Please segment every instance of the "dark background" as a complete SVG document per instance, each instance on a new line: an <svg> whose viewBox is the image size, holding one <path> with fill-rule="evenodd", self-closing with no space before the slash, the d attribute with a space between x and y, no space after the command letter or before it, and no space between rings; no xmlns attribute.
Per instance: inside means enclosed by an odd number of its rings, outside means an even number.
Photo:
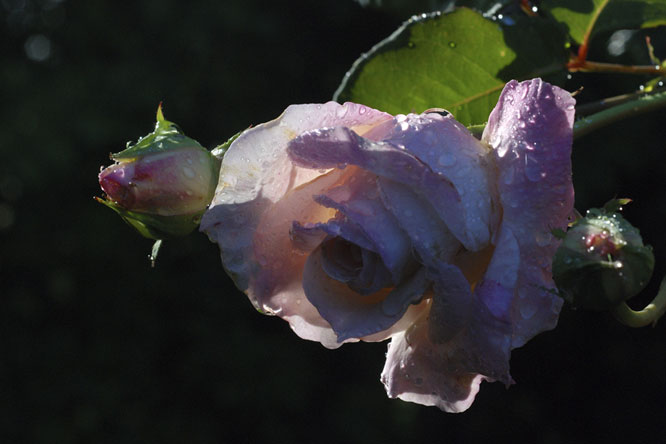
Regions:
<svg viewBox="0 0 666 444"><path fill-rule="evenodd" d="M512 354L512 374L517 383L508 390L499 383L485 383L470 411L458 415L386 398L379 376L387 344L346 345L335 352L296 337L284 321L259 315L223 272L216 247L200 234L166 243L154 270L146 259L152 242L137 235L108 209L94 202L99 167L109 163L107 155L152 130L157 103L164 101L165 115L206 146L214 147L239 130L276 117L288 104L327 101L356 57L393 31L408 16L362 7L351 0L111 1L0 0L0 442L53 443L264 443L522 442L537 443L633 442L660 443L666 439L666 321L654 328L628 329L605 314L564 309L558 329L539 336ZM636 304L650 300L665 270L666 170L664 111L628 120L574 143L574 178L580 212L618 195L635 199L625 212L657 252L656 276ZM569 80L569 91L585 84L581 102L634 90L647 78L580 74ZM632 38L625 53L614 59L605 51L607 35L596 40L591 59L647 63L642 32ZM653 31L658 56L666 56L662 31Z"/></svg>

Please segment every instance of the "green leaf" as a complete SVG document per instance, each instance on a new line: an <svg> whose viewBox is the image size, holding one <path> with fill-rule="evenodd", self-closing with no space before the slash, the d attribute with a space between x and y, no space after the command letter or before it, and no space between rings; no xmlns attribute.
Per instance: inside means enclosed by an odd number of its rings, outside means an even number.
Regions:
<svg viewBox="0 0 666 444"><path fill-rule="evenodd" d="M440 11L446 10L454 4L457 6L463 6L471 8L484 13L495 14L504 10L507 6L516 9L520 8L515 0L355 0L360 4L365 7L382 10L402 18L417 14L439 10Z"/></svg>
<svg viewBox="0 0 666 444"><path fill-rule="evenodd" d="M541 2L541 9L550 13L554 18L567 26L571 37L575 43L581 44L587 34L590 38L599 33L609 31L621 29L647 28L666 24L666 0L549 0Z"/></svg>
<svg viewBox="0 0 666 444"><path fill-rule="evenodd" d="M498 23L486 19L478 13L466 8L460 8L448 14L435 13L414 17L406 22L395 32L356 61L335 94L334 100L361 103L393 114L425 111L430 108L444 108L453 113L460 122L468 126L485 123L505 83L512 79L525 79L563 72L567 57L564 45L567 35L554 21L533 17L519 17L515 26L500 27ZM547 79L556 84L564 80L563 74L561 79Z"/></svg>

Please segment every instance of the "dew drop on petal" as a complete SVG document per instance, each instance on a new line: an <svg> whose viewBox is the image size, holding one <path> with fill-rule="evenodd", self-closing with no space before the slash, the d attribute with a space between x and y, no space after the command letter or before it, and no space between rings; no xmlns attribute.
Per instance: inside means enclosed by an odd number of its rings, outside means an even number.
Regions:
<svg viewBox="0 0 666 444"><path fill-rule="evenodd" d="M342 118L347 114L348 110L347 106L345 105L340 107L339 107L336 112L336 116L339 118Z"/></svg>
<svg viewBox="0 0 666 444"><path fill-rule="evenodd" d="M438 161L439 165L444 166L451 166L455 164L456 162L456 157L451 153L444 153L439 157Z"/></svg>
<svg viewBox="0 0 666 444"><path fill-rule="evenodd" d="M187 167L184 167L183 170L184 175L189 178L192 179L195 177L195 173L194 172L191 168Z"/></svg>
<svg viewBox="0 0 666 444"><path fill-rule="evenodd" d="M542 247L548 245L551 241L551 233L550 233L546 231L538 231L535 237L535 241L537 245Z"/></svg>
<svg viewBox="0 0 666 444"><path fill-rule="evenodd" d="M545 177L545 175L541 169L541 166L537 160L531 155L525 155L525 174L528 179L533 182L539 181Z"/></svg>
<svg viewBox="0 0 666 444"><path fill-rule="evenodd" d="M537 308L534 304L528 303L521 303L519 309L520 314L523 318L524 319L530 319L536 314Z"/></svg>

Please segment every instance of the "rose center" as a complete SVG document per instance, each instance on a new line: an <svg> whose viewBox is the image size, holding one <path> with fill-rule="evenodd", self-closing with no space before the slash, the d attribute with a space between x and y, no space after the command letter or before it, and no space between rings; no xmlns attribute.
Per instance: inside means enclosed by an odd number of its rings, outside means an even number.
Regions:
<svg viewBox="0 0 666 444"><path fill-rule="evenodd" d="M347 284L353 290L364 295L376 292L381 289L392 285L390 273L377 253L370 251L339 237L334 237L324 241L321 246L322 250L322 267L327 274L334 279Z"/></svg>

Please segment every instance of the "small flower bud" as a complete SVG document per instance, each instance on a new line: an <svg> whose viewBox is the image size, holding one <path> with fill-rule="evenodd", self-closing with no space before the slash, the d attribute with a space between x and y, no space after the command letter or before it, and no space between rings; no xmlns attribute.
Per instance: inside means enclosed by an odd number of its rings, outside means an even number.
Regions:
<svg viewBox="0 0 666 444"><path fill-rule="evenodd" d="M99 175L99 182L108 199L96 199L113 209L144 236L155 239L187 234L197 227L201 216L212 199L217 182L219 161L196 141L184 135L176 125L164 119L160 108L158 112L155 131L142 138L134 145L119 153L112 154L111 158L117 162L103 170Z"/></svg>
<svg viewBox="0 0 666 444"><path fill-rule="evenodd" d="M639 231L614 210L620 207L611 202L602 209L590 209L584 218L578 220L568 231L553 260L553 278L562 296L576 307L597 310L608 310L634 296L643 289L651 277L654 265L654 257L650 246L644 246Z"/></svg>

